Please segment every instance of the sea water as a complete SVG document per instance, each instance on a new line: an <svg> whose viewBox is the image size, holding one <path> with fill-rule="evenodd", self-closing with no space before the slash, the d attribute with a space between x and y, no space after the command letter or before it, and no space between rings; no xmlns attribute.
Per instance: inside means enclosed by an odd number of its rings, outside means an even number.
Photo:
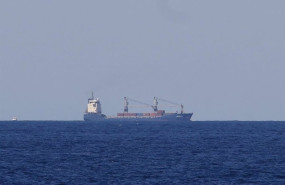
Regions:
<svg viewBox="0 0 285 185"><path fill-rule="evenodd" d="M285 122L203 122L175 123L90 123L79 121L27 121L7 122L1 121L0 126L0 184L123 184L249 184L285 184Z"/></svg>

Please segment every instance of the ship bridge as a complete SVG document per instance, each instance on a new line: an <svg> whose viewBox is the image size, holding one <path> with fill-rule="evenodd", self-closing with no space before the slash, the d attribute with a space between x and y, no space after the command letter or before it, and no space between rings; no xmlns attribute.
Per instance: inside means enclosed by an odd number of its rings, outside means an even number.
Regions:
<svg viewBox="0 0 285 185"><path fill-rule="evenodd" d="M93 92L92 93L92 97L88 99L87 112L88 113L95 113L100 114L102 113L100 99L98 98L94 99Z"/></svg>

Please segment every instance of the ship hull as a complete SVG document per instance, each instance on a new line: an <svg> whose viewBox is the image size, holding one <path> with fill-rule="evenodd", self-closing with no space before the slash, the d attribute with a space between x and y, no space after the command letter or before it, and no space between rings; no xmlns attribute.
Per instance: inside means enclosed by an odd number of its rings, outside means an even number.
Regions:
<svg viewBox="0 0 285 185"><path fill-rule="evenodd" d="M185 113L181 114L175 113L167 113L161 116L149 117L141 116L129 117L119 116L109 117L102 114L87 113L85 114L84 115L84 119L85 121L100 122L108 122L110 121L123 122L165 122L169 121L170 122L175 122L179 121L186 122L191 121L191 116L192 118L193 113Z"/></svg>

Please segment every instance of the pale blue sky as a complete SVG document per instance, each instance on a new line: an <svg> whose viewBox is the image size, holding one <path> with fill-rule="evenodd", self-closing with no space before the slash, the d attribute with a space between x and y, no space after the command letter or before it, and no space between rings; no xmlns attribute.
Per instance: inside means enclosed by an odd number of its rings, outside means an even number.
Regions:
<svg viewBox="0 0 285 185"><path fill-rule="evenodd" d="M108 115L123 111L123 96L132 97L151 104L153 96L157 96L184 104L186 112L194 112L193 120L285 120L285 0L241 0L237 1L225 0L145 0L141 1L131 0L96 1L54 0L45 1L41 0L18 1L2 0L0 6L0 120L6 120L15 115L20 119L37 120L81 120L91 90L101 99L103 112ZM144 111L136 109L135 112Z"/></svg>

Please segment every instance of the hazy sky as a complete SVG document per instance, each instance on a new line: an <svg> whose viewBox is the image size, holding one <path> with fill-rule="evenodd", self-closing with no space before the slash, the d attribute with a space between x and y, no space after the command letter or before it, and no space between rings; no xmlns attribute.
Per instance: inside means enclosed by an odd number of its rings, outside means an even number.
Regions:
<svg viewBox="0 0 285 185"><path fill-rule="evenodd" d="M194 112L193 120L285 120L285 0L279 0L201 0L99 0L80 1L70 0L28 0L1 0L0 5L0 120L11 119L15 114L19 119L42 120L81 120L86 107L87 99L93 89L96 98L100 96L103 112L108 115L123 111L123 97L128 96L152 104L153 95L184 104L186 112ZM133 109L134 112L147 111L148 109Z"/></svg>

